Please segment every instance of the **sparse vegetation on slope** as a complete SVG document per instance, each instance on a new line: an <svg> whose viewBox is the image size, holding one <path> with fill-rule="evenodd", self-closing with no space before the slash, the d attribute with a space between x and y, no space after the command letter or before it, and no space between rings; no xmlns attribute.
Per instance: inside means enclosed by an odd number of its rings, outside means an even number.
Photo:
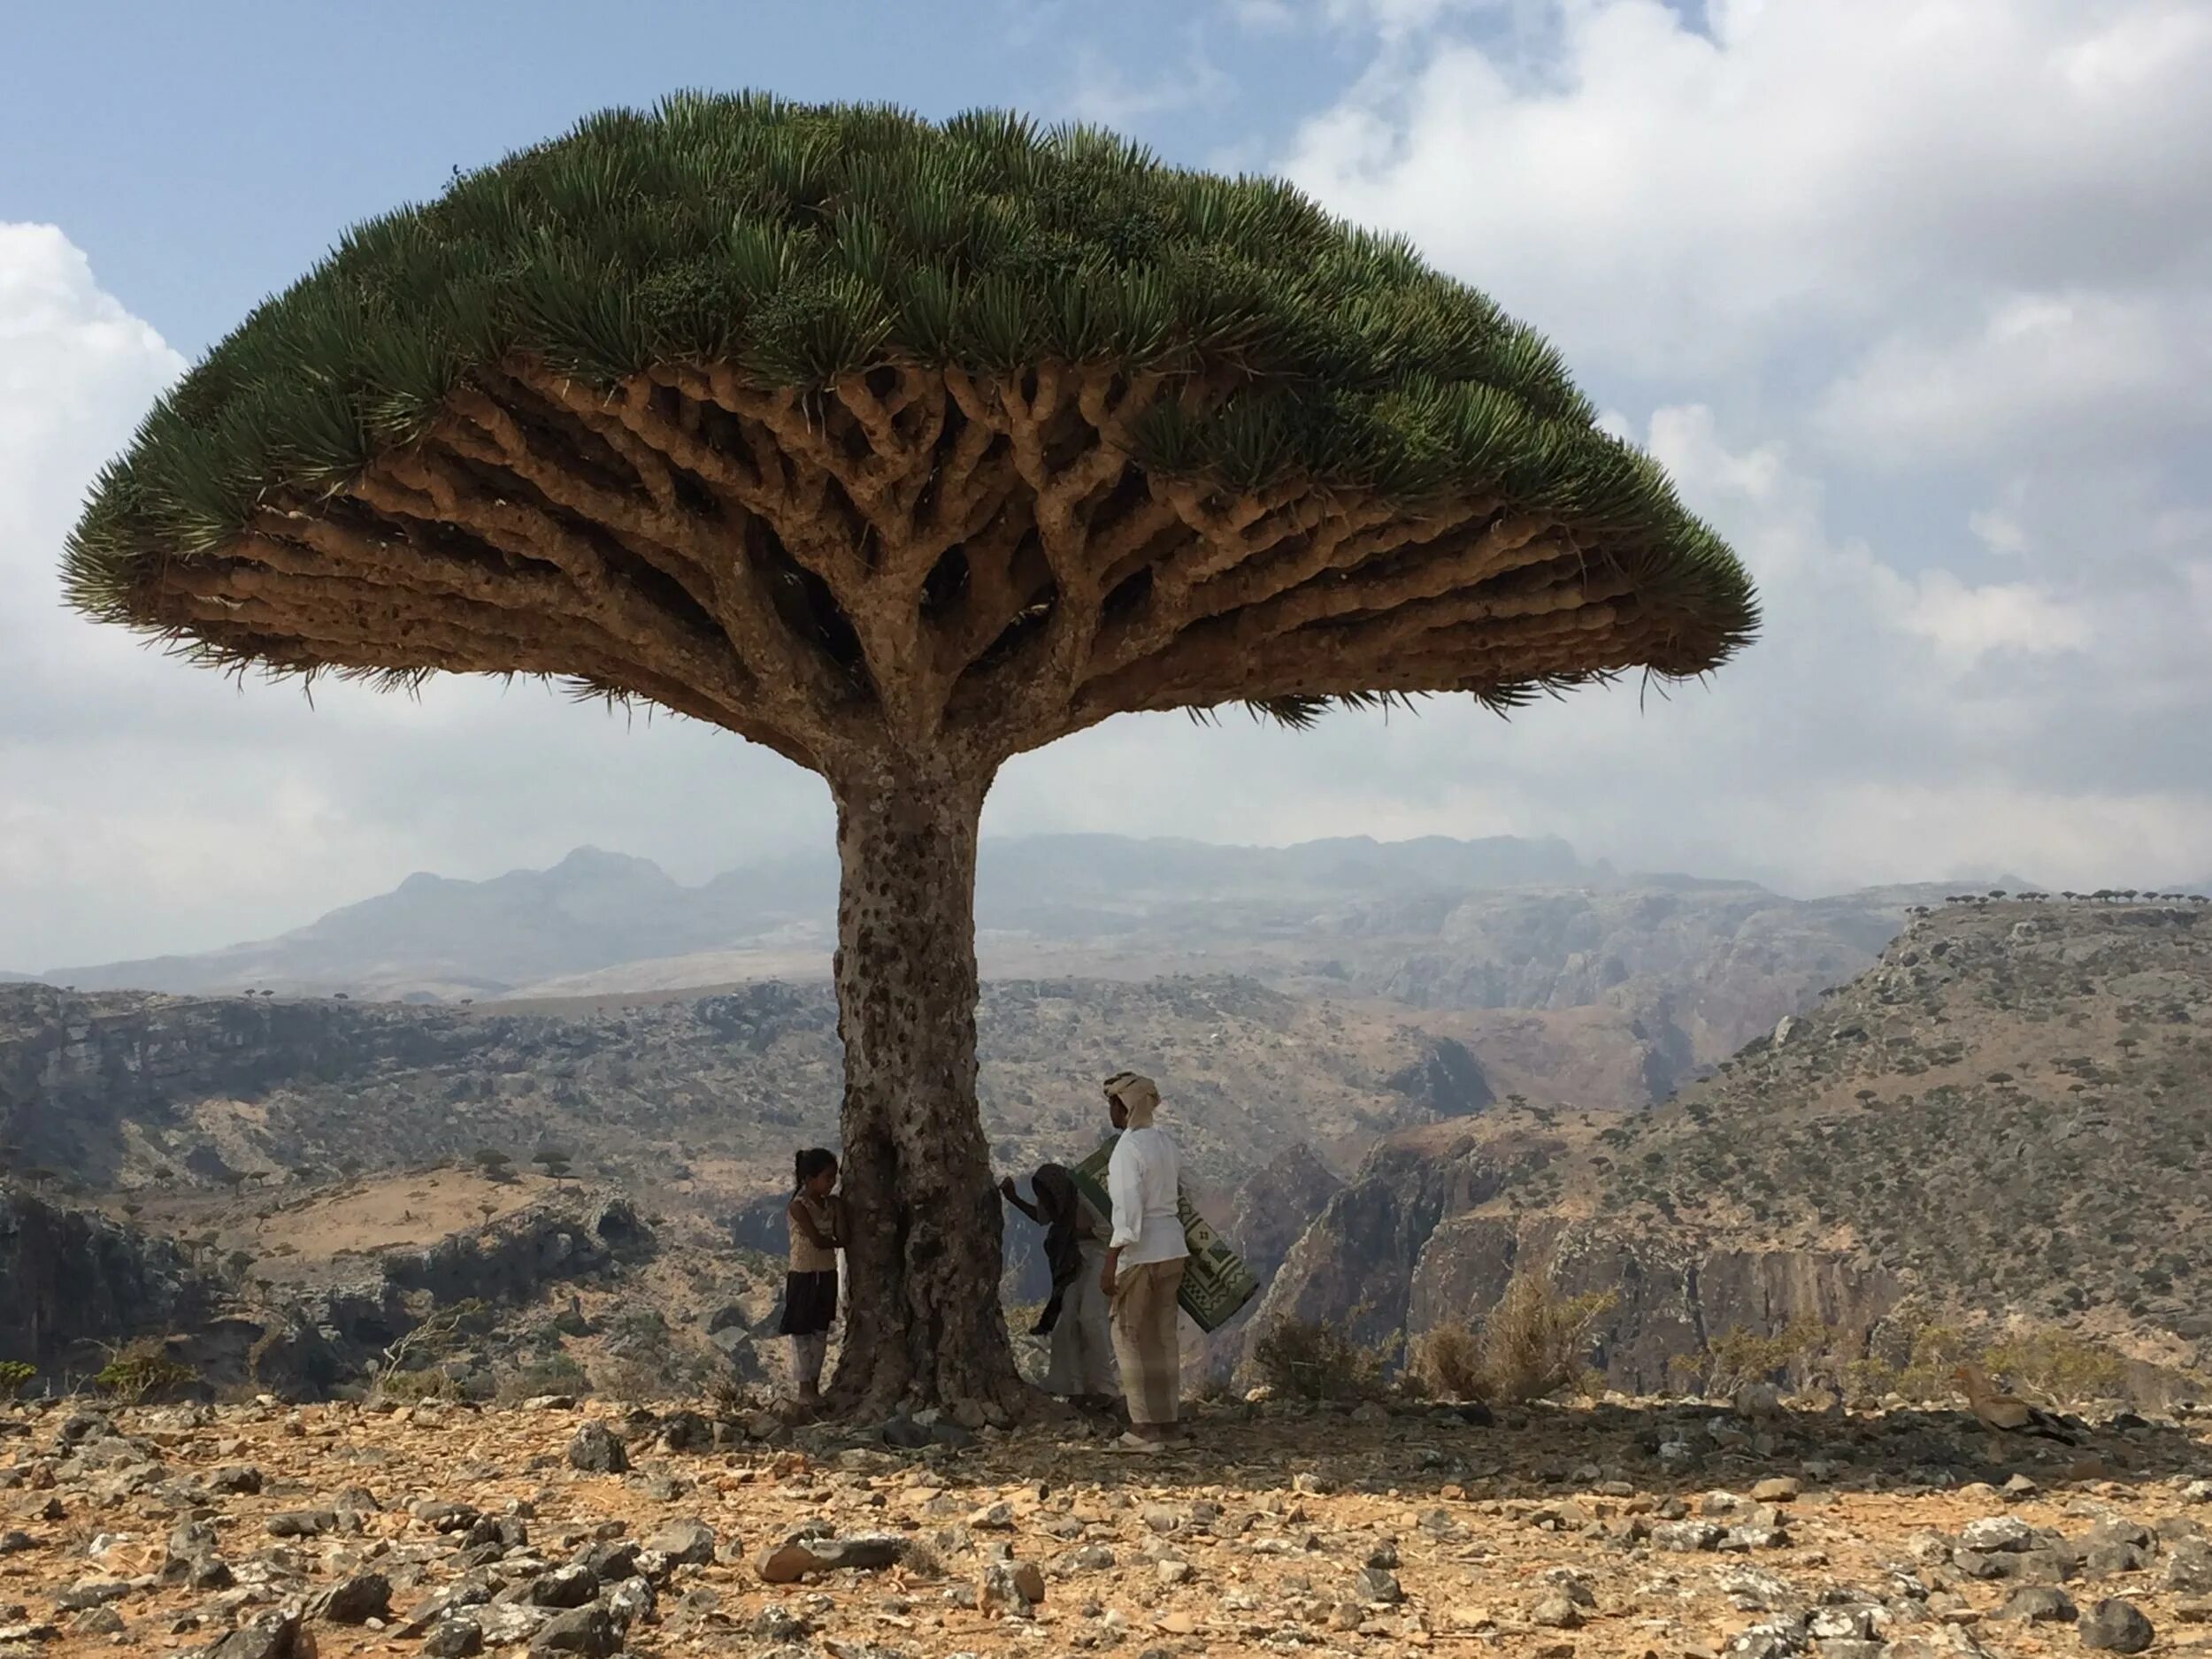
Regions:
<svg viewBox="0 0 2212 1659"><path fill-rule="evenodd" d="M1873 971L1749 1048L1670 1106L1601 1133L1602 1202L1712 1231L1863 1253L1958 1306L1993 1316L2020 1315L2131 1342L2144 1358L2206 1358L2212 1327L2212 936L2198 908L1984 902L1920 917Z"/></svg>

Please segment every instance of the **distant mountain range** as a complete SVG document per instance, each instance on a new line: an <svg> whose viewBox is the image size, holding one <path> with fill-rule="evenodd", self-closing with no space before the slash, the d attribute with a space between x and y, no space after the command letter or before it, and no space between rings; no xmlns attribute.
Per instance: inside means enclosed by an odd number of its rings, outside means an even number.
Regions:
<svg viewBox="0 0 2212 1659"><path fill-rule="evenodd" d="M979 864L979 944L987 976L1148 979L1168 972L1247 972L1273 983L1367 993L1420 1007L1578 1007L1631 980L1659 976L1678 986L1755 971L1761 981L1855 973L1896 930L1907 906L1944 889L1898 887L1824 900L1789 900L1753 884L1679 876L1626 876L1554 839L1326 840L1271 849L1094 834L987 841ZM680 884L649 861L586 847L551 867L469 882L425 873L278 937L191 955L53 969L39 978L76 989L351 995L396 1000L570 999L826 975L833 943L837 867L828 853L750 864L695 887Z"/></svg>
<svg viewBox="0 0 2212 1659"><path fill-rule="evenodd" d="M650 861L584 847L549 868L468 882L419 872L388 893L343 907L284 935L198 954L51 969L38 978L80 987L202 992L262 988L492 995L629 963L728 951L772 956L771 971L793 971L829 948L839 871L828 853L750 864L691 887L678 883ZM1276 850L1087 834L987 841L981 862L978 918L980 928L1067 941L1124 933L1134 919L1183 902L1294 902L1318 897L1616 882L1609 867L1583 863L1563 841L1323 841Z"/></svg>

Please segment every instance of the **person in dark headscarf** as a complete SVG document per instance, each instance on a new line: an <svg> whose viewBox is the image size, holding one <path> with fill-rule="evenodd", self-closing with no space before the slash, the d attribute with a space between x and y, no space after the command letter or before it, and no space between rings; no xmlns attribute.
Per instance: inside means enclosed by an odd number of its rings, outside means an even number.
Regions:
<svg viewBox="0 0 2212 1659"><path fill-rule="evenodd" d="M1107 1300L1101 1281L1105 1258L1107 1222L1080 1193L1065 1168L1047 1163L1032 1178L1034 1202L1022 1200L1010 1176L1002 1181L1000 1191L1015 1207L1046 1228L1044 1250L1051 1274L1051 1294L1032 1333L1051 1336L1050 1365L1044 1385L1048 1392L1064 1398L1107 1402L1118 1396L1118 1369L1112 1350Z"/></svg>

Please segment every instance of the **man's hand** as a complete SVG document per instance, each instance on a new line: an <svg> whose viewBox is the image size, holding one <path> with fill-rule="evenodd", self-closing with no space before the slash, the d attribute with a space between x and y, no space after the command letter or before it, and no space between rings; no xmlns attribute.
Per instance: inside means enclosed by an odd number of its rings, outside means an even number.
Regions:
<svg viewBox="0 0 2212 1659"><path fill-rule="evenodd" d="M1010 1175L1002 1179L998 1185L997 1190L1007 1199L1011 1200L1016 1199L1018 1195L1015 1179Z"/></svg>
<svg viewBox="0 0 2212 1659"><path fill-rule="evenodd" d="M1116 1294L1118 1280L1118 1250L1110 1250L1105 1258L1101 1275L1101 1288L1110 1301Z"/></svg>

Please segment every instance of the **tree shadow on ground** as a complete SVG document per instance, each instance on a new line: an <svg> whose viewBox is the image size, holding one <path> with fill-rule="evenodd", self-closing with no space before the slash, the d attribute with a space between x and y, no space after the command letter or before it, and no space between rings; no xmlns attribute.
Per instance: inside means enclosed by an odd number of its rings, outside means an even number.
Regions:
<svg viewBox="0 0 2212 1659"><path fill-rule="evenodd" d="M1312 1489L1418 1497L1564 1497L1624 1485L1637 1494L1692 1495L1719 1488L1745 1490L1763 1478L1786 1476L1835 1490L1913 1494L2025 1477L2045 1489L2110 1483L2144 1488L2212 1472L2212 1423L2127 1417L2082 1425L2078 1446L1986 1431L1963 1409L1910 1409L1876 1414L1790 1412L1755 1423L1717 1405L1672 1402L1506 1409L1484 1423L1482 1411L1426 1404L1338 1408L1279 1404L1186 1407L1186 1436L1164 1453L1149 1455L1117 1450L1108 1419L1079 1416L981 1438L971 1448L894 1454L868 1432L815 1431L805 1438L816 1452L873 1451L933 1464L949 1489L1014 1484L1213 1487L1252 1493Z"/></svg>

